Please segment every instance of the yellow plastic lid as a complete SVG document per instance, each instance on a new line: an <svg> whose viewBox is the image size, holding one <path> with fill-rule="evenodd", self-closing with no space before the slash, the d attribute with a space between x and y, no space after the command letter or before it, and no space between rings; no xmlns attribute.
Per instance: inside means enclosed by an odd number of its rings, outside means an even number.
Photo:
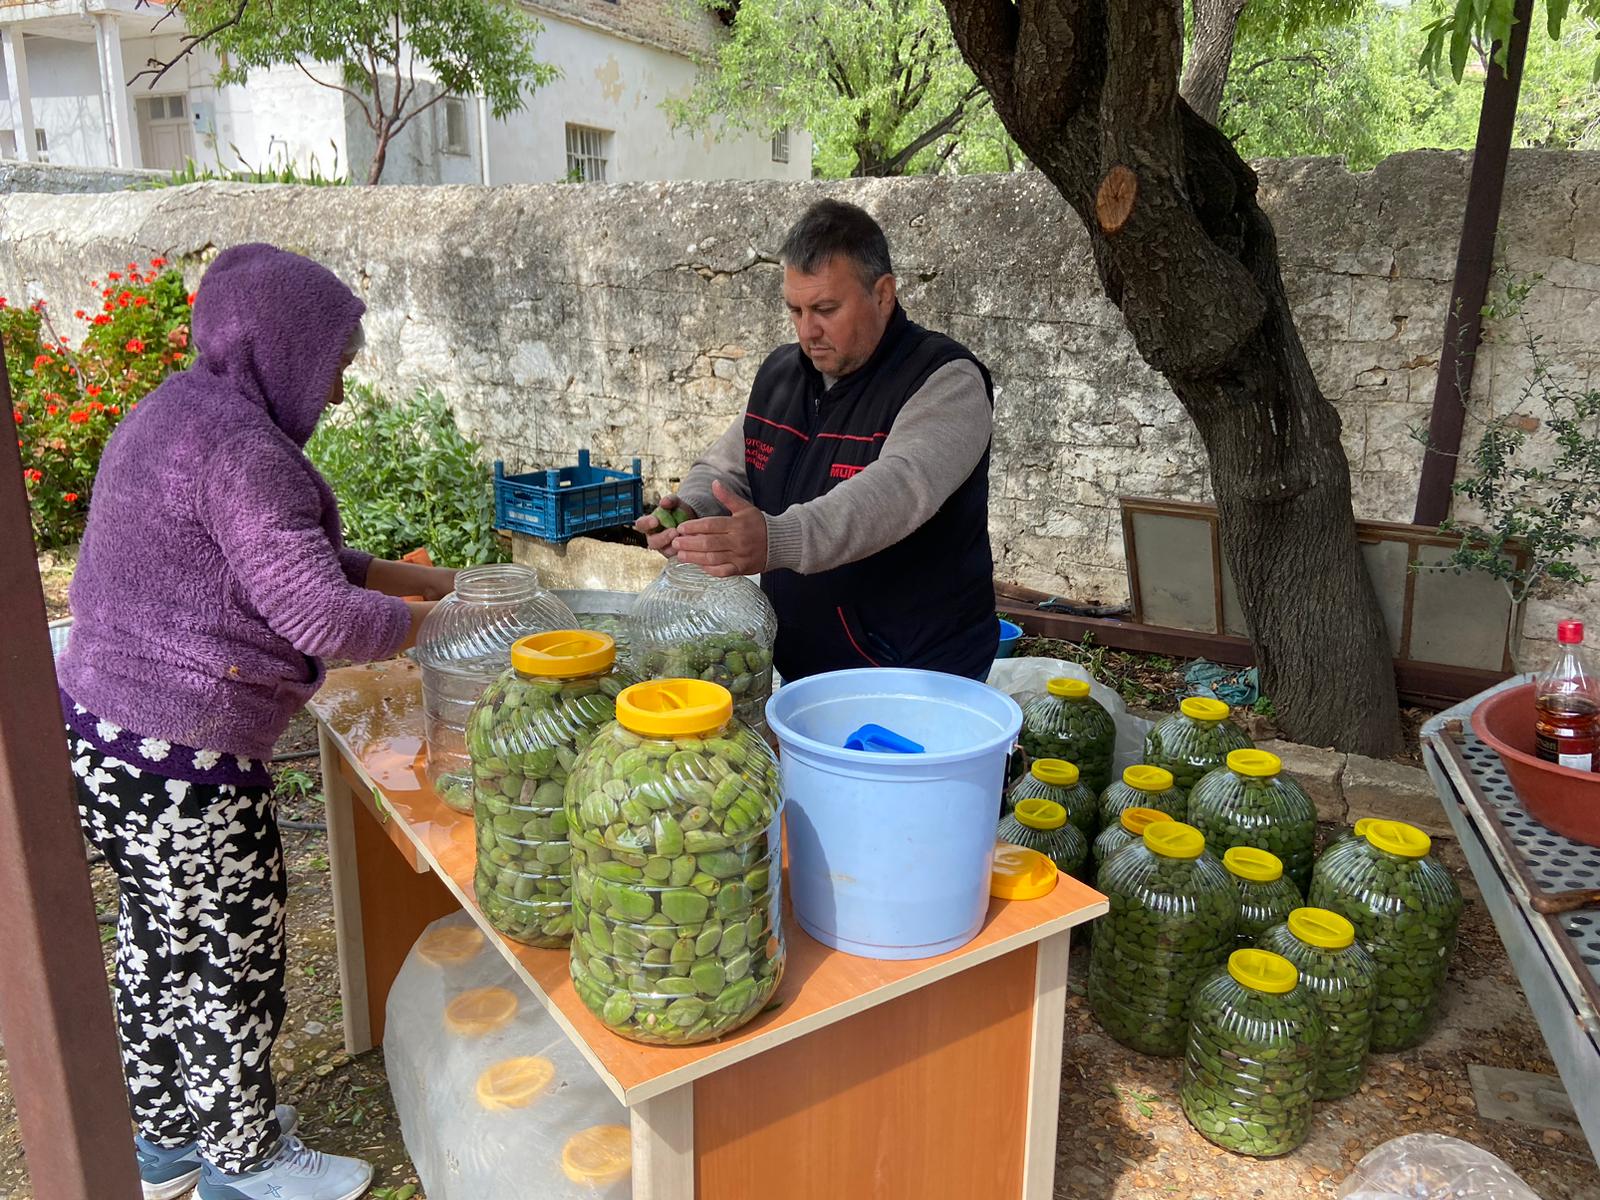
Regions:
<svg viewBox="0 0 1600 1200"><path fill-rule="evenodd" d="M1224 865L1233 875L1251 882L1268 883L1281 878L1284 872L1281 858L1267 851L1251 847L1232 847L1225 852L1223 858Z"/></svg>
<svg viewBox="0 0 1600 1200"><path fill-rule="evenodd" d="M731 720L733 712L732 694L727 689L713 682L691 679L662 679L637 684L623 690L617 697L616 712L618 721L631 732L647 736L696 736L720 729Z"/></svg>
<svg viewBox="0 0 1600 1200"><path fill-rule="evenodd" d="M1079 768L1075 764L1059 759L1039 759L1032 764L1031 771L1032 777L1040 782L1053 786L1066 787L1073 787L1079 782L1080 774Z"/></svg>
<svg viewBox="0 0 1600 1200"><path fill-rule="evenodd" d="M1282 768L1282 762L1278 756L1267 751L1251 748L1233 750L1226 755L1226 764L1230 770L1239 775L1255 778L1269 778L1278 775Z"/></svg>
<svg viewBox="0 0 1600 1200"><path fill-rule="evenodd" d="M517 997L504 987L485 987L462 993L449 1002L444 1011L444 1023L454 1032L468 1036L479 1036L506 1024L515 1016L518 1008Z"/></svg>
<svg viewBox="0 0 1600 1200"><path fill-rule="evenodd" d="M1180 702L1179 709L1182 714L1192 719L1209 722L1217 722L1228 718L1231 714L1231 708L1222 701L1207 697L1187 697Z"/></svg>
<svg viewBox="0 0 1600 1200"><path fill-rule="evenodd" d="M561 1161L563 1173L574 1183L602 1187L625 1179L631 1171L631 1133L629 1127L619 1124L610 1124L592 1127L574 1134L563 1147Z"/></svg>
<svg viewBox="0 0 1600 1200"><path fill-rule="evenodd" d="M1402 857L1414 859L1426 856L1431 848L1431 838L1419 829L1407 823L1389 820L1370 819L1367 827L1363 834L1371 845L1383 851Z"/></svg>
<svg viewBox="0 0 1600 1200"><path fill-rule="evenodd" d="M476 1082L475 1094L482 1108L491 1111L504 1111L525 1107L546 1091L555 1078L556 1066L550 1059L537 1056L525 1056L507 1059L492 1065L483 1071Z"/></svg>
<svg viewBox="0 0 1600 1200"><path fill-rule="evenodd" d="M1130 766L1124 770L1122 777L1124 784L1136 790L1152 793L1166 791L1174 786L1174 778L1171 772L1164 768L1147 764L1139 764Z"/></svg>
<svg viewBox="0 0 1600 1200"><path fill-rule="evenodd" d="M1026 798L1017 802L1013 814L1019 823L1029 828L1037 830L1051 830L1060 828L1066 823L1067 815L1065 807L1054 801L1042 798Z"/></svg>
<svg viewBox="0 0 1600 1200"><path fill-rule="evenodd" d="M1299 976L1298 969L1287 959L1273 952L1255 949L1242 949L1233 952L1228 959L1228 972L1238 983L1255 991L1277 995L1288 993L1296 986Z"/></svg>
<svg viewBox="0 0 1600 1200"><path fill-rule="evenodd" d="M416 944L416 950L420 959L439 967L459 965L468 961L479 953L485 945L486 940L482 932L474 926L451 925L436 929L424 935Z"/></svg>
<svg viewBox="0 0 1600 1200"><path fill-rule="evenodd" d="M1377 818L1360 818L1353 824L1353 832L1358 837L1365 837L1367 830Z"/></svg>
<svg viewBox="0 0 1600 1200"><path fill-rule="evenodd" d="M1056 885L1059 873L1054 863L1042 853L1004 842L997 842L994 850L990 893L993 897L1014 900L1028 900L1048 894Z"/></svg>
<svg viewBox="0 0 1600 1200"><path fill-rule="evenodd" d="M1191 825L1176 821L1155 822L1146 828L1142 836L1145 846L1153 852L1169 858L1186 859L1198 858L1205 848L1205 840L1201 831Z"/></svg>
<svg viewBox="0 0 1600 1200"><path fill-rule="evenodd" d="M1175 820L1171 815L1158 809L1136 806L1130 806L1122 811L1119 819L1122 829L1140 838L1153 823Z"/></svg>
<svg viewBox="0 0 1600 1200"><path fill-rule="evenodd" d="M524 637L514 643L510 652L510 663L519 673L544 678L567 679L600 673L611 669L616 657L615 640L608 634L583 630L562 630L545 632Z"/></svg>
<svg viewBox="0 0 1600 1200"><path fill-rule="evenodd" d="M1287 926L1290 933L1300 941L1308 945L1329 950L1339 950L1352 945L1355 939L1355 930L1353 924L1340 914L1323 908L1301 907L1292 911L1287 918Z"/></svg>
<svg viewBox="0 0 1600 1200"><path fill-rule="evenodd" d="M1077 700L1081 700L1090 696L1090 684L1086 681L1069 677L1059 677L1047 681L1047 692L1053 696Z"/></svg>

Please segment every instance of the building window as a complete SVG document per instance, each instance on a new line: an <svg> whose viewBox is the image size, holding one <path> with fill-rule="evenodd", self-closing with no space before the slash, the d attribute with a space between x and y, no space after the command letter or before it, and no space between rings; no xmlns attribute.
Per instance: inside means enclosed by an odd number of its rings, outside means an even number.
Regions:
<svg viewBox="0 0 1600 1200"><path fill-rule="evenodd" d="M43 128L36 127L34 133L36 157L37 161L49 162L49 150L47 134Z"/></svg>
<svg viewBox="0 0 1600 1200"><path fill-rule="evenodd" d="M140 98L137 103L141 110L141 114L146 121L180 120L187 118L188 112L186 96L182 94Z"/></svg>
<svg viewBox="0 0 1600 1200"><path fill-rule="evenodd" d="M464 98L449 96L442 102L444 131L442 141L443 153L455 155L469 155L467 107Z"/></svg>
<svg viewBox="0 0 1600 1200"><path fill-rule="evenodd" d="M613 133L597 128L568 124L566 128L567 179L573 182L606 182Z"/></svg>
<svg viewBox="0 0 1600 1200"><path fill-rule="evenodd" d="M789 163L789 131L786 127L774 132L771 141L771 161L778 163Z"/></svg>

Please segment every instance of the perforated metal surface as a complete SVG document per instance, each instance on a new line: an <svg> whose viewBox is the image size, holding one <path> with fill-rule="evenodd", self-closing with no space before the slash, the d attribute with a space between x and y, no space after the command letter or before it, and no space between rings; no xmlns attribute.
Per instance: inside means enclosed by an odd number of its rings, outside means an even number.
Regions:
<svg viewBox="0 0 1600 1200"><path fill-rule="evenodd" d="M1490 814L1498 821L1532 885L1540 891L1553 892L1600 887L1600 850L1558 835L1531 817L1521 806L1496 752L1478 739L1465 721L1459 747ZM1570 940L1572 949L1600 989L1600 910L1590 910L1549 918Z"/></svg>

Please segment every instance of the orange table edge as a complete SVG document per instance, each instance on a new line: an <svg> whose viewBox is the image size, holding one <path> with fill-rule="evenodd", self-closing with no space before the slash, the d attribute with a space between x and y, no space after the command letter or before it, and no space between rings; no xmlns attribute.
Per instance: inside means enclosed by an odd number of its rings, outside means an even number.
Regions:
<svg viewBox="0 0 1600 1200"><path fill-rule="evenodd" d="M494 933L473 898L473 822L439 802L420 767L421 709L416 669L407 661L335 670L310 706L319 723L346 1049L359 1054L380 1040L387 992L418 933L437 917L464 908L629 1111L634 1135L634 1200L741 1200L755 1189L770 1200L838 1194L929 1200L983 1197L1041 1199L1051 1195L1070 931L1107 910L1104 897L1065 876L1049 896L1026 902L993 901L978 937L953 953L912 961L863 960L823 946L785 919L788 960L776 1007L721 1041L690 1047L644 1046L613 1035L582 1005L567 976L567 952L524 947Z"/></svg>

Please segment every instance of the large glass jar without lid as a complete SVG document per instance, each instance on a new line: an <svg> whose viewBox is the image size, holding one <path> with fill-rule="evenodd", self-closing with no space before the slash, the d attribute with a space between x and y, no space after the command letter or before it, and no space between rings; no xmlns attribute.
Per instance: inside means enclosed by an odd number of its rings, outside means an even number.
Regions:
<svg viewBox="0 0 1600 1200"><path fill-rule="evenodd" d="M560 631L523 637L509 651L510 667L485 690L469 720L467 738L472 760L477 843L476 896L480 909L497 930L516 941L544 947L567 946L571 931L571 867L564 798L567 779L598 727L614 718L615 698L632 680L615 668L616 646L608 635L584 631Z"/></svg>
<svg viewBox="0 0 1600 1200"><path fill-rule="evenodd" d="M576 990L587 1006L612 1030L635 1041L684 1045L723 1036L761 1012L781 978L786 954L780 926L780 798L776 760L764 741L734 717L731 692L705 680L667 680L637 684L617 697L617 719L597 732L569 780L566 803L573 862L573 936L570 969Z"/></svg>
<svg viewBox="0 0 1600 1200"><path fill-rule="evenodd" d="M1373 820L1363 836L1326 853L1317 863L1308 899L1311 905L1334 911L1352 922L1361 943L1378 963L1377 989L1371 1046L1374 1051L1385 1053L1408 1049L1424 1041L1437 1019L1439 1001L1454 950L1463 901L1455 879L1430 855L1431 841L1422 831L1402 822Z"/></svg>
<svg viewBox="0 0 1600 1200"><path fill-rule="evenodd" d="M1091 860L1095 874L1107 862L1129 846L1142 841L1143 834L1149 826L1157 822L1174 820L1168 813L1155 809L1136 806L1122 809L1115 823L1102 830L1091 845Z"/></svg>
<svg viewBox="0 0 1600 1200"><path fill-rule="evenodd" d="M1005 795L1002 812L1008 814L1024 799L1043 799L1058 804L1065 809L1069 820L1087 840L1095 836L1097 828L1097 807L1094 793L1082 779L1077 765L1059 759L1040 759L1032 762L1027 774L1017 781Z"/></svg>
<svg viewBox="0 0 1600 1200"><path fill-rule="evenodd" d="M1246 749L1230 751L1224 765L1207 773L1189 794L1188 820L1205 834L1208 846L1219 854L1237 845L1269 851L1282 861L1286 874L1302 892L1309 887L1315 854L1316 810L1309 796L1292 777L1282 772L1280 759L1266 750Z"/></svg>
<svg viewBox="0 0 1600 1200"><path fill-rule="evenodd" d="M1179 712L1162 719L1146 734L1144 759L1146 763L1166 768L1173 774L1175 785L1186 796L1204 774L1224 764L1228 752L1254 746L1248 735L1229 720L1231 709L1221 701L1205 697L1187 697L1180 703Z"/></svg>
<svg viewBox="0 0 1600 1200"><path fill-rule="evenodd" d="M1112 783L1102 794L1099 801L1099 822L1102 829L1115 827L1121 812L1130 807L1161 810L1176 821L1186 821L1187 801L1184 793L1176 788L1172 773L1165 768L1146 764L1135 764L1124 769L1120 780Z"/></svg>
<svg viewBox="0 0 1600 1200"><path fill-rule="evenodd" d="M1110 783L1116 732L1112 715L1092 697L1088 681L1063 677L1048 681L1046 694L1031 701L1025 706L1020 741L1025 752L1033 759L1058 759L1076 764L1086 784L1097 797Z"/></svg>
<svg viewBox="0 0 1600 1200"><path fill-rule="evenodd" d="M1141 841L1102 865L1096 887L1109 898L1109 912L1096 923L1087 986L1090 1007L1104 1029L1119 1042L1143 1053L1172 1056L1183 1054L1188 1025L1188 998L1200 978L1224 961L1233 947L1239 907L1229 876L1218 860L1205 850L1203 835L1187 824L1169 821L1150 824Z"/></svg>
<svg viewBox="0 0 1600 1200"><path fill-rule="evenodd" d="M438 797L452 809L468 814L472 811L471 763L465 735L469 716L485 688L505 670L509 649L518 639L536 633L577 627L577 621L564 602L541 586L536 571L516 564L494 564L463 569L456 574L455 590L436 606L422 624L412 656L421 669L427 776Z"/></svg>
<svg viewBox="0 0 1600 1200"><path fill-rule="evenodd" d="M1213 971L1195 990L1180 1091L1181 1106L1190 1123L1211 1142L1233 1152L1259 1157L1281 1156L1300 1146L1309 1135L1323 1031L1314 996L1300 984L1296 967L1281 955L1254 949L1241 949L1230 955L1226 967Z"/></svg>
<svg viewBox="0 0 1600 1200"><path fill-rule="evenodd" d="M1062 873L1083 879L1088 853L1088 844L1081 832L1068 819L1068 812L1062 805L1046 799L1029 798L1019 801L1011 814L1001 819L996 833L999 841L1038 851L1050 859Z"/></svg>
<svg viewBox="0 0 1600 1200"><path fill-rule="evenodd" d="M744 577L715 578L692 564L672 563L638 595L633 611L634 661L641 675L649 679L696 678L725 686L734 696L735 716L760 734L765 734L765 706L772 689L772 651L777 629L776 614L759 587Z"/></svg>
<svg viewBox="0 0 1600 1200"><path fill-rule="evenodd" d="M1323 1047L1318 1070L1317 1100L1335 1099L1355 1093L1361 1083L1368 1054L1377 989L1377 963L1356 940L1354 926L1342 916L1325 909L1302 907L1290 913L1286 922L1268 931L1259 941L1260 948L1279 953L1299 968L1301 984L1314 995L1324 1027Z"/></svg>
<svg viewBox="0 0 1600 1200"><path fill-rule="evenodd" d="M1272 853L1250 847L1233 847L1223 853L1223 863L1231 877L1239 900L1240 918L1236 939L1240 948L1254 948L1260 936L1286 920L1291 912L1303 905L1303 897L1292 881L1285 876L1282 861Z"/></svg>

